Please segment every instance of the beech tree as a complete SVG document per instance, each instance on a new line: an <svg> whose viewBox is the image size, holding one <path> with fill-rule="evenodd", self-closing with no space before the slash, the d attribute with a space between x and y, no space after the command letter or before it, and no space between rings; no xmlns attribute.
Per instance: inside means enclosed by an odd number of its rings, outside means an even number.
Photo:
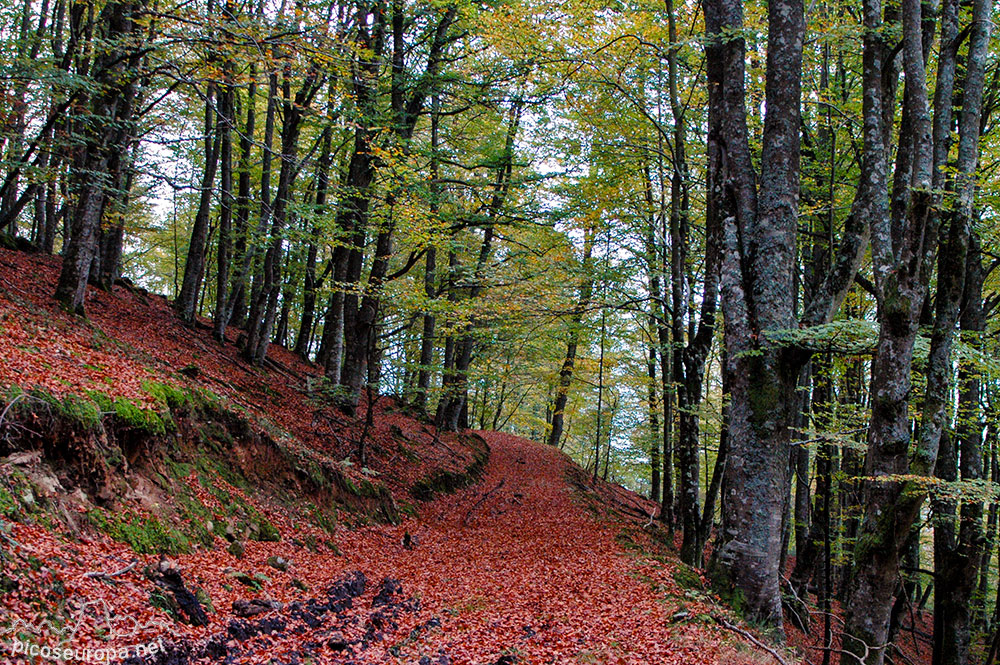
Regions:
<svg viewBox="0 0 1000 665"><path fill-rule="evenodd" d="M85 294L99 246L102 219L111 200L121 193L129 148L134 129L139 64L143 54L141 43L142 30L139 21L144 5L137 2L109 2L100 10L95 29L102 42L89 67L79 73L91 77L93 90L86 94L86 114L72 121L81 133L71 168L75 175L70 185L75 195L68 237L65 242L63 264L55 295L66 307L83 314ZM72 7L71 20L84 21L85 3Z"/></svg>
<svg viewBox="0 0 1000 665"><path fill-rule="evenodd" d="M926 55L933 32L919 2L906 1L901 6L903 72L905 79L903 113L890 201L887 196L889 171L882 106L887 100L881 85L866 86L866 101L874 108L865 128L872 144L868 173L878 194L869 210L873 263L880 332L872 368L871 391L874 396L865 471L870 478L864 489L865 514L855 552L856 562L847 590L843 663L858 659L879 665L883 660L903 547L927 493L900 476L929 476L934 472L946 417L951 354L964 286L973 206L974 176L978 155L986 53L991 2L976 2L970 24L955 180L957 199L954 214L946 215L941 208L941 189L945 184L960 30L958 6L944 5L940 23L941 40L933 113L930 105ZM925 394L916 440L912 442L908 407L914 346L936 255L940 264ZM881 2L865 2L866 66L881 77L885 45L877 35L883 20ZM963 661L967 650L959 642L955 656Z"/></svg>
<svg viewBox="0 0 1000 665"><path fill-rule="evenodd" d="M882 663L915 631L909 613L933 612L935 663L964 663L999 647L994 559L1000 540L997 331L997 113L1000 89L991 0L834 3L707 1L702 4L632 0L595 11L591 3L509 0L489 5L421 0L299 2L218 0L175 6L130 2L38 0L0 9L0 54L10 73L0 84L0 245L62 256L56 298L83 314L89 284L115 297L124 289L163 293L186 326L210 328L224 354L233 343L256 373L287 372L276 344L314 365L305 389L352 415L398 407L446 430L502 429L557 446L589 469L591 478L622 482L660 504L647 529L680 536L682 561L707 569L753 618L780 638L786 621L804 630L814 606L822 612L823 635L809 635L825 662Z"/></svg>

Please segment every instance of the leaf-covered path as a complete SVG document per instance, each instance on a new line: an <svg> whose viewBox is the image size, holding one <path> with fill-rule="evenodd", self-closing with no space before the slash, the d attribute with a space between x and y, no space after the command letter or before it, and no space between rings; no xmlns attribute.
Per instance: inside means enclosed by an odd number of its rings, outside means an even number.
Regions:
<svg viewBox="0 0 1000 665"><path fill-rule="evenodd" d="M657 556L639 515L653 504L612 484L590 485L586 476L559 451L508 434L483 432L492 452L485 474L477 484L423 504L419 514L396 526L339 527L335 538L340 556L325 548L313 552L288 537L277 543L248 542L242 560L218 548L175 557L188 586L206 589L216 608L205 627L173 623L147 602L153 587L137 565L113 580L99 580L85 572L111 568L133 556L124 546L109 542L66 543L44 528L15 523L12 532L29 556L46 563L23 588L58 587L63 608L106 602L114 622L153 624L152 629L135 633L129 644L161 639L172 647L169 655L132 662L180 664L195 662L321 664L493 665L561 663L709 664L760 663L759 657L714 624L708 613L719 610L705 592L684 590L674 581L676 559ZM103 626L81 619L75 646L105 647ZM259 601L275 608L246 619L237 618L236 606ZM259 589L233 582L234 567L248 575L263 575ZM290 560L291 570L282 573L267 564L278 555ZM343 580L356 581L359 571L368 584L345 595ZM11 602L6 611L29 617L29 604ZM141 562L156 567L157 558L146 555Z"/></svg>
<svg viewBox="0 0 1000 665"><path fill-rule="evenodd" d="M27 622L36 644L60 644L47 625L73 625L73 646L91 648L118 646L104 622L144 627L128 631L127 646L156 639L179 647L165 663L190 663L190 655L218 654L209 659L251 663L420 663L490 665L497 663L735 663L761 661L708 617L716 609L707 593L682 589L675 581L677 561L651 536L648 515L656 505L609 483L591 484L587 476L560 451L507 434L482 432L492 451L484 474L475 485L421 504L409 495L414 483L437 470L461 470L470 463L467 450L385 402L378 407L369 463L406 513L417 502L416 512L398 525L321 528L302 518L301 504L319 500L300 492L274 497L274 488L228 485L219 475L173 477L140 500L129 489L116 499L118 508L151 510L149 500L173 501L183 490L202 503L217 523L229 514L219 497L232 497L272 522L283 536L279 543L245 539L240 556L217 534L212 548L195 546L190 553L172 557L189 589L202 589L214 608L203 627L175 621L155 606L158 555L137 553L87 527L93 503L59 499L66 493L39 450L0 458L2 477L33 469L46 487L19 519L17 500L4 508L12 523L3 535L11 581L0 598L0 639L12 617ZM141 376L186 386L208 386L254 418L269 418L304 444L340 460L354 449L331 445L359 437L356 424L332 417L328 428L316 429L316 418L326 413L303 388L316 370L279 348L274 351L283 362L267 373L245 366L231 345L215 347L204 330L181 327L162 298L147 299L127 290L94 293L85 326L54 306L49 298L56 276L52 259L0 250L0 275L33 274L36 278L0 291L10 330L29 330L41 349L10 341L0 349L0 377L9 385L42 386L59 396L102 387L113 398L145 403ZM331 603L331 589L360 572L367 582L364 592L344 603ZM110 618L82 614L95 603L110 610ZM248 603L271 609L248 618L239 616ZM197 381L176 374L178 366L198 367ZM131 485L149 490L151 476L131 478ZM163 455L164 441L149 441L151 456ZM396 590L388 607L375 598ZM93 575L100 571L123 571L110 579ZM278 571L270 562L280 557L289 565ZM351 475L361 484L363 470L352 467ZM212 483L225 483L224 492L212 494ZM365 517L340 513L354 524Z"/></svg>
<svg viewBox="0 0 1000 665"><path fill-rule="evenodd" d="M637 547L627 551L620 542L641 537L641 523L627 525L611 518L598 518L599 509L587 510L588 500L566 480L572 466L562 453L504 433L483 433L492 451L486 475L478 485L428 503L414 532L419 545L410 552L402 548L402 528L414 529L413 523L402 526L390 542L361 531L345 535L343 548L352 565L364 570L381 569L402 580L407 592L420 597L422 609L414 624L427 619L427 614L441 617L441 626L403 648L401 655L445 654L455 663L494 663L504 654L526 663L715 663L724 652L728 663L739 657L721 645L718 632L695 620L675 620L683 603L690 617L704 617L709 608L685 597L673 579L672 567L642 554ZM648 504L622 491L612 493L643 508Z"/></svg>

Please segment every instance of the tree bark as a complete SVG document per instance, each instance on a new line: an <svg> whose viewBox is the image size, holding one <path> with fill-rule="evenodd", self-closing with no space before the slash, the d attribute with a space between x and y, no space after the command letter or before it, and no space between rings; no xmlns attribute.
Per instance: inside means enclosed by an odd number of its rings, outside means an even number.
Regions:
<svg viewBox="0 0 1000 665"><path fill-rule="evenodd" d="M316 267L321 228L318 221L313 221L307 253L304 276L303 306L299 329L293 352L304 359L308 359L310 342L314 323L317 291L325 277L316 278ZM322 216L326 212L332 144L332 127L328 125L324 130L320 141L321 145L316 177L316 195L313 215Z"/></svg>
<svg viewBox="0 0 1000 665"><path fill-rule="evenodd" d="M590 304L593 293L592 255L594 239L594 229L588 225L584 230L583 255L581 265L582 274L579 291L579 297L569 322L570 327L566 353L560 372L551 412L552 414L547 443L552 446L559 446L562 440L564 429L565 410L568 400L568 394L571 386L578 348L583 330L583 317Z"/></svg>
<svg viewBox="0 0 1000 665"><path fill-rule="evenodd" d="M86 289L92 264L97 248L99 229L113 174L119 171L119 164L132 136L136 70L141 58L139 46L130 42L134 35L142 35L137 20L143 8L141 2L108 2L101 11L98 23L102 36L110 46L96 55L91 71L95 87L82 136L82 157L76 177L79 194L72 213L72 234L65 246L62 267L54 297L70 310L83 314Z"/></svg>
<svg viewBox="0 0 1000 665"><path fill-rule="evenodd" d="M213 336L220 342L225 342L225 335L227 320L229 286L231 269L232 225L234 203L232 181L232 130L235 125L235 113L234 108L235 90L231 80L233 63L227 60L224 66L224 83L220 98L220 151L219 160L221 165L220 192L219 233L217 255L216 288L215 294L216 300L213 315ZM227 7L228 15L232 16L233 9L231 1Z"/></svg>
<svg viewBox="0 0 1000 665"><path fill-rule="evenodd" d="M206 93L204 152L205 163L200 186L199 204L193 224L186 257L181 289L174 304L175 309L182 320L188 323L194 323L203 278L208 257L208 242L209 226L212 207L212 195L218 164L221 137L224 126L224 121L216 106L215 94L218 86L214 83L209 83Z"/></svg>
<svg viewBox="0 0 1000 665"><path fill-rule="evenodd" d="M751 159L746 120L744 71L745 49L741 3L728 0L705 2L709 98L709 193L723 226L722 296L725 324L726 354L731 394L729 432L730 453L722 485L726 505L720 539L713 551L713 573L727 580L741 596L748 618L771 626L776 635L783 635L779 572L782 518L786 500L789 433L799 362L767 339L767 332L795 327L793 275L798 211L800 99L804 10L801 2L778 0L769 1L765 120L759 191Z"/></svg>
<svg viewBox="0 0 1000 665"><path fill-rule="evenodd" d="M903 473L924 477L934 471L945 419L951 348L962 292L973 192L972 176L977 162L986 46L989 34L989 0L975 2L963 103L957 171L958 212L951 221L948 238L941 250L935 320L928 363L927 384L915 449L911 451L908 406L913 349L934 257L938 246L937 184L942 182L941 168L947 156L955 65L954 25L947 10L941 25L944 44L939 62L933 124L928 109L924 39L925 21L919 0L905 0L902 6L904 72L906 76L905 100L911 122L902 129L912 131L908 204L900 226L892 226L892 215L884 209L871 210L872 248L881 330L872 369L872 408L865 476L885 478L864 483L865 514L854 555L855 565L847 589L842 663L881 665L888 636L889 618L898 582L900 554L927 492L911 481L891 479ZM866 68L880 65L883 51L877 35L881 20L878 0L865 1L866 44L865 51ZM869 173L885 183L884 150ZM866 81L866 110L869 106L869 86Z"/></svg>
<svg viewBox="0 0 1000 665"><path fill-rule="evenodd" d="M343 230L349 230L352 247L347 256L335 257L337 263L347 263L342 269L345 292L342 311L344 349L340 380L343 391L341 406L347 413L353 413L359 401L365 364L373 347L371 337L380 306L381 288L392 252L392 229L388 228L378 234L372 268L363 296L359 296L371 193L369 188L378 165L369 157L362 184L350 204L351 214ZM452 40L449 32L458 14L454 4L447 7L433 26L425 69L408 91L404 88L405 82L404 33L407 23L402 2L394 2L392 9L391 36L393 44L390 88L392 127L391 136L405 146L409 142L428 95L440 86L438 79L447 49ZM372 40L364 29L359 31L360 42L370 42L372 57L363 59L360 68L370 80L359 87L357 76L355 86L359 107L374 110L376 89L385 28L385 12L378 11ZM370 144L374 137L371 129L366 129L369 134L364 143Z"/></svg>
<svg viewBox="0 0 1000 665"><path fill-rule="evenodd" d="M309 69L298 91L292 96L290 88L290 69L284 73L282 85L282 121L279 179L271 215L270 244L264 256L261 285L256 306L251 309L260 312L260 319L248 319L248 336L245 354L256 366L262 364L267 354L278 311L278 302L282 287L283 241L289 206L293 195L295 178L299 170L298 145L303 118L324 81L315 65Z"/></svg>

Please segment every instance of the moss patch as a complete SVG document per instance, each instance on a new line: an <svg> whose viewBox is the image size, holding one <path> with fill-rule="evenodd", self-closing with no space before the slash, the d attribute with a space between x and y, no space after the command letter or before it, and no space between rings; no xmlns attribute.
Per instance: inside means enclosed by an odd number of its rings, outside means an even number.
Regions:
<svg viewBox="0 0 1000 665"><path fill-rule="evenodd" d="M675 567L672 574L674 580L682 589L693 590L703 590L703 585L700 576L695 569L679 561L674 563Z"/></svg>
<svg viewBox="0 0 1000 665"><path fill-rule="evenodd" d="M87 513L90 523L97 529L117 541L128 545L138 554L181 554L190 552L190 541L181 533L165 525L155 516L129 511L122 513L109 513L101 509L95 509Z"/></svg>

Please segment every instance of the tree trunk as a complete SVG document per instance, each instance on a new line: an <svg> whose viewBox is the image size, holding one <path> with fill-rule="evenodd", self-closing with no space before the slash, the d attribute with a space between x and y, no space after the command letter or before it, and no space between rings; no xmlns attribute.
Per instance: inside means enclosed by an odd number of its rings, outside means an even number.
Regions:
<svg viewBox="0 0 1000 665"><path fill-rule="evenodd" d="M278 313L278 302L282 287L283 241L288 209L293 195L295 179L299 169L298 156L298 144L303 117L323 82L315 68L310 68L299 90L292 97L289 79L291 75L290 69L285 71L282 84L282 121L279 179L271 215L270 244L264 256L260 293L254 310L261 313L259 320L251 318L248 322L248 337L245 355L256 365L262 364L266 356Z"/></svg>
<svg viewBox="0 0 1000 665"><path fill-rule="evenodd" d="M233 203L232 170L232 129L235 125L235 115L234 106L235 92L231 78L232 62L226 61L224 68L224 85L220 97L220 151L219 160L221 165L220 192L219 235L217 255L216 290L216 299L213 317L213 336L220 342L225 342L225 332L228 320L227 313L231 263ZM231 16L233 11L232 3L228 2L227 11Z"/></svg>
<svg viewBox="0 0 1000 665"><path fill-rule="evenodd" d="M726 506L719 541L713 551L713 573L727 580L742 596L747 617L768 625L781 636L782 608L779 587L782 517L787 499L788 425L793 419L794 391L801 361L767 340L767 332L795 327L793 281L799 181L799 110L804 23L802 2L773 0L769 4L765 118L759 192L755 178L748 140L744 76L745 50L741 4L730 0L705 2L709 94L709 195L724 226L722 284L727 366L732 397L729 414L729 457L722 483Z"/></svg>
<svg viewBox="0 0 1000 665"><path fill-rule="evenodd" d="M64 248L62 267L54 297L70 310L83 314L85 295L91 267L97 248L99 229L113 174L119 171L122 155L126 152L133 130L133 118L136 72L141 58L139 45L130 42L134 35L142 35L135 18L143 6L138 2L115 2L105 5L97 22L103 38L109 46L96 55L91 71L95 85L82 137L82 160L76 172L78 197L72 212L72 233Z"/></svg>
<svg viewBox="0 0 1000 665"><path fill-rule="evenodd" d="M238 168L239 173L237 187L235 224L236 230L232 262L236 267L227 301L225 321L215 325L223 327L230 325L243 326L245 317L246 297L245 283L250 270L252 251L252 246L249 241L251 208L250 197L251 179L250 164L251 154L254 148L253 138L256 128L256 65L251 63L249 76L251 81L247 88L246 101L246 118L243 131L240 135L240 156ZM263 151L262 184L270 179L270 148L273 135L273 113L274 101L270 96L267 103L268 111ZM261 197L262 202L267 200L268 192L262 187Z"/></svg>
<svg viewBox="0 0 1000 665"><path fill-rule="evenodd" d="M510 190L513 171L514 145L520 123L523 106L520 101L515 101L511 109L502 159L498 167L491 198L486 213L487 221L469 292L469 299L478 299L485 289L487 267L492 255L495 227L501 215ZM462 413L467 410L468 396L468 375L475 343L474 331L478 323L474 319L466 325L456 349L454 373L454 380L447 394L447 400L438 425L449 431L457 431L465 417Z"/></svg>
<svg viewBox="0 0 1000 665"><path fill-rule="evenodd" d="M360 280L362 265L362 252L366 239L369 208L372 195L370 189L376 173L372 149L377 130L372 126L375 122L375 89L379 68L378 56L381 52L381 45L374 42L366 27L359 27L357 38L359 52L374 54L352 64L354 100L360 116L355 128L353 150L343 184L346 194L341 201L335 220L335 227L343 240L333 250L334 278L334 292L325 324L330 332L327 362L325 372L327 378L339 385L343 384L345 348L349 339L353 339L357 295L347 291ZM348 410L354 411L359 395L344 398ZM376 33L384 28L379 23Z"/></svg>
<svg viewBox="0 0 1000 665"><path fill-rule="evenodd" d="M376 240L376 252L364 296L359 299L356 292L361 282L371 192L367 191L375 173L376 165L369 156L366 172L367 181L350 198L355 212L343 228L350 233L352 247L346 259L343 282L352 289L345 293L343 308L344 352L339 384L344 388L340 406L348 413L353 413L360 398L364 364L373 348L371 336L380 305L382 283L387 272L393 241L391 228L380 232ZM433 27L425 70L407 94L405 88L404 30L407 24L402 1L393 2L391 30L393 46L390 89L392 126L392 136L404 145L409 142L428 95L438 87L438 75L450 40L449 31L458 13L454 4L447 7ZM378 11L372 40L365 29L359 30L359 43L368 43L372 57L366 57L360 64L362 78L370 79L360 86L356 77L355 88L359 109L374 110L375 106L380 60L385 29L386 12ZM374 137L373 129L365 129L367 145ZM373 119L375 114L365 114Z"/></svg>
<svg viewBox="0 0 1000 665"><path fill-rule="evenodd" d="M320 236L320 224L313 220L305 267L304 280L303 309L299 330L293 351L304 359L308 359L309 347L315 316L316 293L323 280L316 277L316 266ZM332 143L332 126L326 126L321 137L321 150L316 177L316 195L314 209L314 215L322 216L326 211Z"/></svg>
<svg viewBox="0 0 1000 665"><path fill-rule="evenodd" d="M584 230L583 251L579 297L569 322L570 327L566 354L561 368L551 412L552 416L547 441L550 446L558 446L562 439L564 427L565 410L572 381L578 347L583 329L583 317L590 304L593 293L594 278L591 265L595 230L588 225Z"/></svg>
<svg viewBox="0 0 1000 665"><path fill-rule="evenodd" d="M199 203L192 228L186 259L181 289L174 304L180 318L187 323L194 323L200 291L208 257L208 233L213 200L212 193L218 165L221 138L225 122L221 114L217 112L215 100L216 84L210 83L206 92L204 153L205 163L201 181Z"/></svg>
<svg viewBox="0 0 1000 665"><path fill-rule="evenodd" d="M966 498L961 504L957 537L955 528L956 508L954 501L935 501L935 567L936 577L934 617L934 665L968 665L972 632L973 596L983 548L983 502ZM983 425L979 407L981 396L980 378L975 371L964 367L959 370L959 397L956 430L961 462L957 463L954 446L949 444L949 457L939 460L938 468L943 470L938 477L948 480L979 481L983 475L982 435ZM978 239L973 239L967 259L966 278L961 319L962 330L971 333L973 339L985 329L982 302L983 275ZM944 454L945 441L943 437L941 454ZM940 538L937 530L942 525Z"/></svg>
<svg viewBox="0 0 1000 665"><path fill-rule="evenodd" d="M264 139L262 147L262 167L260 186L260 206L256 229L249 242L243 260L243 266L234 286L233 305L233 315L242 311L245 306L248 310L244 322L247 334L244 350L244 355L251 356L258 340L261 309L259 264L257 247L262 243L269 223L273 214L274 199L271 195L271 182L273 158L273 139L278 103L278 75L273 71L268 78L268 100L266 110Z"/></svg>
<svg viewBox="0 0 1000 665"><path fill-rule="evenodd" d="M891 216L883 209L870 211L876 284L880 297L878 312L881 329L872 369L872 410L865 473L868 477L903 475L927 476L934 471L946 415L951 348L962 295L980 125L986 46L989 36L990 0L978 0L974 5L960 132L957 174L958 210L951 220L947 242L941 247L936 310L927 375L927 383L916 447L911 452L908 407L913 349L937 243L937 194L944 179L941 170L947 157L955 66L954 8L943 12L942 33L945 43L939 62L933 126L928 107L921 7L919 0L903 1L903 55L906 86L905 102L911 122L903 128L913 132L909 173L909 203L901 226L891 226ZM881 665L888 636L889 617L897 585L900 555L911 525L918 515L926 492L914 482L865 482L863 503L867 509L854 555L856 563L847 590L843 663L862 661L866 665ZM866 69L878 65L882 47L876 34L880 21L878 0L865 1L866 42L865 47ZM884 182L884 151L880 163L872 165L875 178Z"/></svg>

